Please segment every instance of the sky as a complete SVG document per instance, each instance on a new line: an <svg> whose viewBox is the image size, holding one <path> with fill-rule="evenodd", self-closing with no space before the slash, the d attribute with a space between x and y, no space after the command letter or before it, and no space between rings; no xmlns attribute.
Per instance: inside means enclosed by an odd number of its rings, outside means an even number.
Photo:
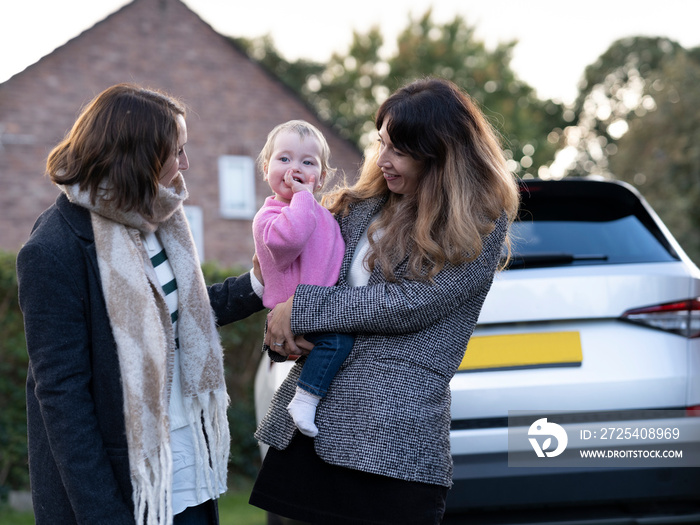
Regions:
<svg viewBox="0 0 700 525"><path fill-rule="evenodd" d="M700 0L416 0L193 0L182 1L221 34L237 37L255 37L270 34L278 50L289 60L303 58L324 61L334 52L346 53L354 30L364 34L371 26L380 26L388 54L397 35L408 23L410 14L416 19L432 6L434 22L441 23L451 21L458 13L476 30L476 34L491 50L500 42L518 40L511 65L520 78L535 88L539 98L552 98L567 103L574 101L578 83L586 66L591 64L617 39L632 36L666 36L688 48L700 46L700 31L696 28L700 17ZM0 83L21 71L126 4L131 0L0 0ZM314 38L304 37L311 32Z"/></svg>

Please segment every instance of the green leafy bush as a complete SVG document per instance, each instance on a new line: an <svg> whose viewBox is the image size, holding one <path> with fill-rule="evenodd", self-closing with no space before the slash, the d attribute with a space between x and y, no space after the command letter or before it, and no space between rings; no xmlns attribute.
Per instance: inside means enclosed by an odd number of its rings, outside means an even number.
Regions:
<svg viewBox="0 0 700 525"><path fill-rule="evenodd" d="M26 441L26 415L25 388L27 365L26 345L24 335L23 322L17 299L16 255L0 251L0 497L10 489L27 489L28 483Z"/></svg>

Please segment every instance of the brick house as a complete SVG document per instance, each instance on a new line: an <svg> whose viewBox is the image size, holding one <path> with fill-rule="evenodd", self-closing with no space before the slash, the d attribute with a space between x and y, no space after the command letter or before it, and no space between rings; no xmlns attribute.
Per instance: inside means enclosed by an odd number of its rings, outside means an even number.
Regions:
<svg viewBox="0 0 700 525"><path fill-rule="evenodd" d="M361 161L361 151L320 122L314 111L293 92L249 58L229 40L215 31L179 0L135 0L0 85L0 250L17 251L26 239L37 216L54 201L58 191L44 175L46 156L71 127L81 107L108 86L122 82L132 82L166 91L183 100L188 106L188 153L191 167L185 174L190 194L187 210L197 242L205 260L248 266L254 250L251 234L251 217L270 191L254 164L270 129L283 121L298 118L314 123L326 135L332 151L332 164L352 179Z"/></svg>

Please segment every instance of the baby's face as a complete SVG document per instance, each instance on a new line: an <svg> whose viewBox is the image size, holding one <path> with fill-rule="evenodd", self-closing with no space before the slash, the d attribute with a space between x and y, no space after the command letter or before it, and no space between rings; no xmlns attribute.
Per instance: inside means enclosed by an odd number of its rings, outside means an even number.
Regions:
<svg viewBox="0 0 700 525"><path fill-rule="evenodd" d="M291 186L285 181L285 174L291 170L293 181L306 185L313 183L314 192L321 184L325 175L322 171L321 152L321 146L316 138L312 136L301 136L294 132L284 131L276 137L271 156L264 168L266 179L278 200L289 203L294 193Z"/></svg>

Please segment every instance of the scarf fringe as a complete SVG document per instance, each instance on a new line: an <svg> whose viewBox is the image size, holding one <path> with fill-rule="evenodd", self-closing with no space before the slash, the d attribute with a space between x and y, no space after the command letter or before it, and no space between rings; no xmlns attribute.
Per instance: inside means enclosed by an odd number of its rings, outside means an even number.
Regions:
<svg viewBox="0 0 700 525"><path fill-rule="evenodd" d="M193 436L197 461L196 466L196 475L197 497L200 498L200 489L203 477L206 484L208 495L211 499L219 498L219 487L227 487L227 468L230 450L230 437L227 413L229 398L225 390L200 394L196 397L185 399L185 406Z"/></svg>
<svg viewBox="0 0 700 525"><path fill-rule="evenodd" d="M173 519L172 510L172 454L169 442L166 441L157 452L157 466L149 458L145 458L136 465L132 465L133 498L137 525L157 525L165 523L172 523Z"/></svg>

